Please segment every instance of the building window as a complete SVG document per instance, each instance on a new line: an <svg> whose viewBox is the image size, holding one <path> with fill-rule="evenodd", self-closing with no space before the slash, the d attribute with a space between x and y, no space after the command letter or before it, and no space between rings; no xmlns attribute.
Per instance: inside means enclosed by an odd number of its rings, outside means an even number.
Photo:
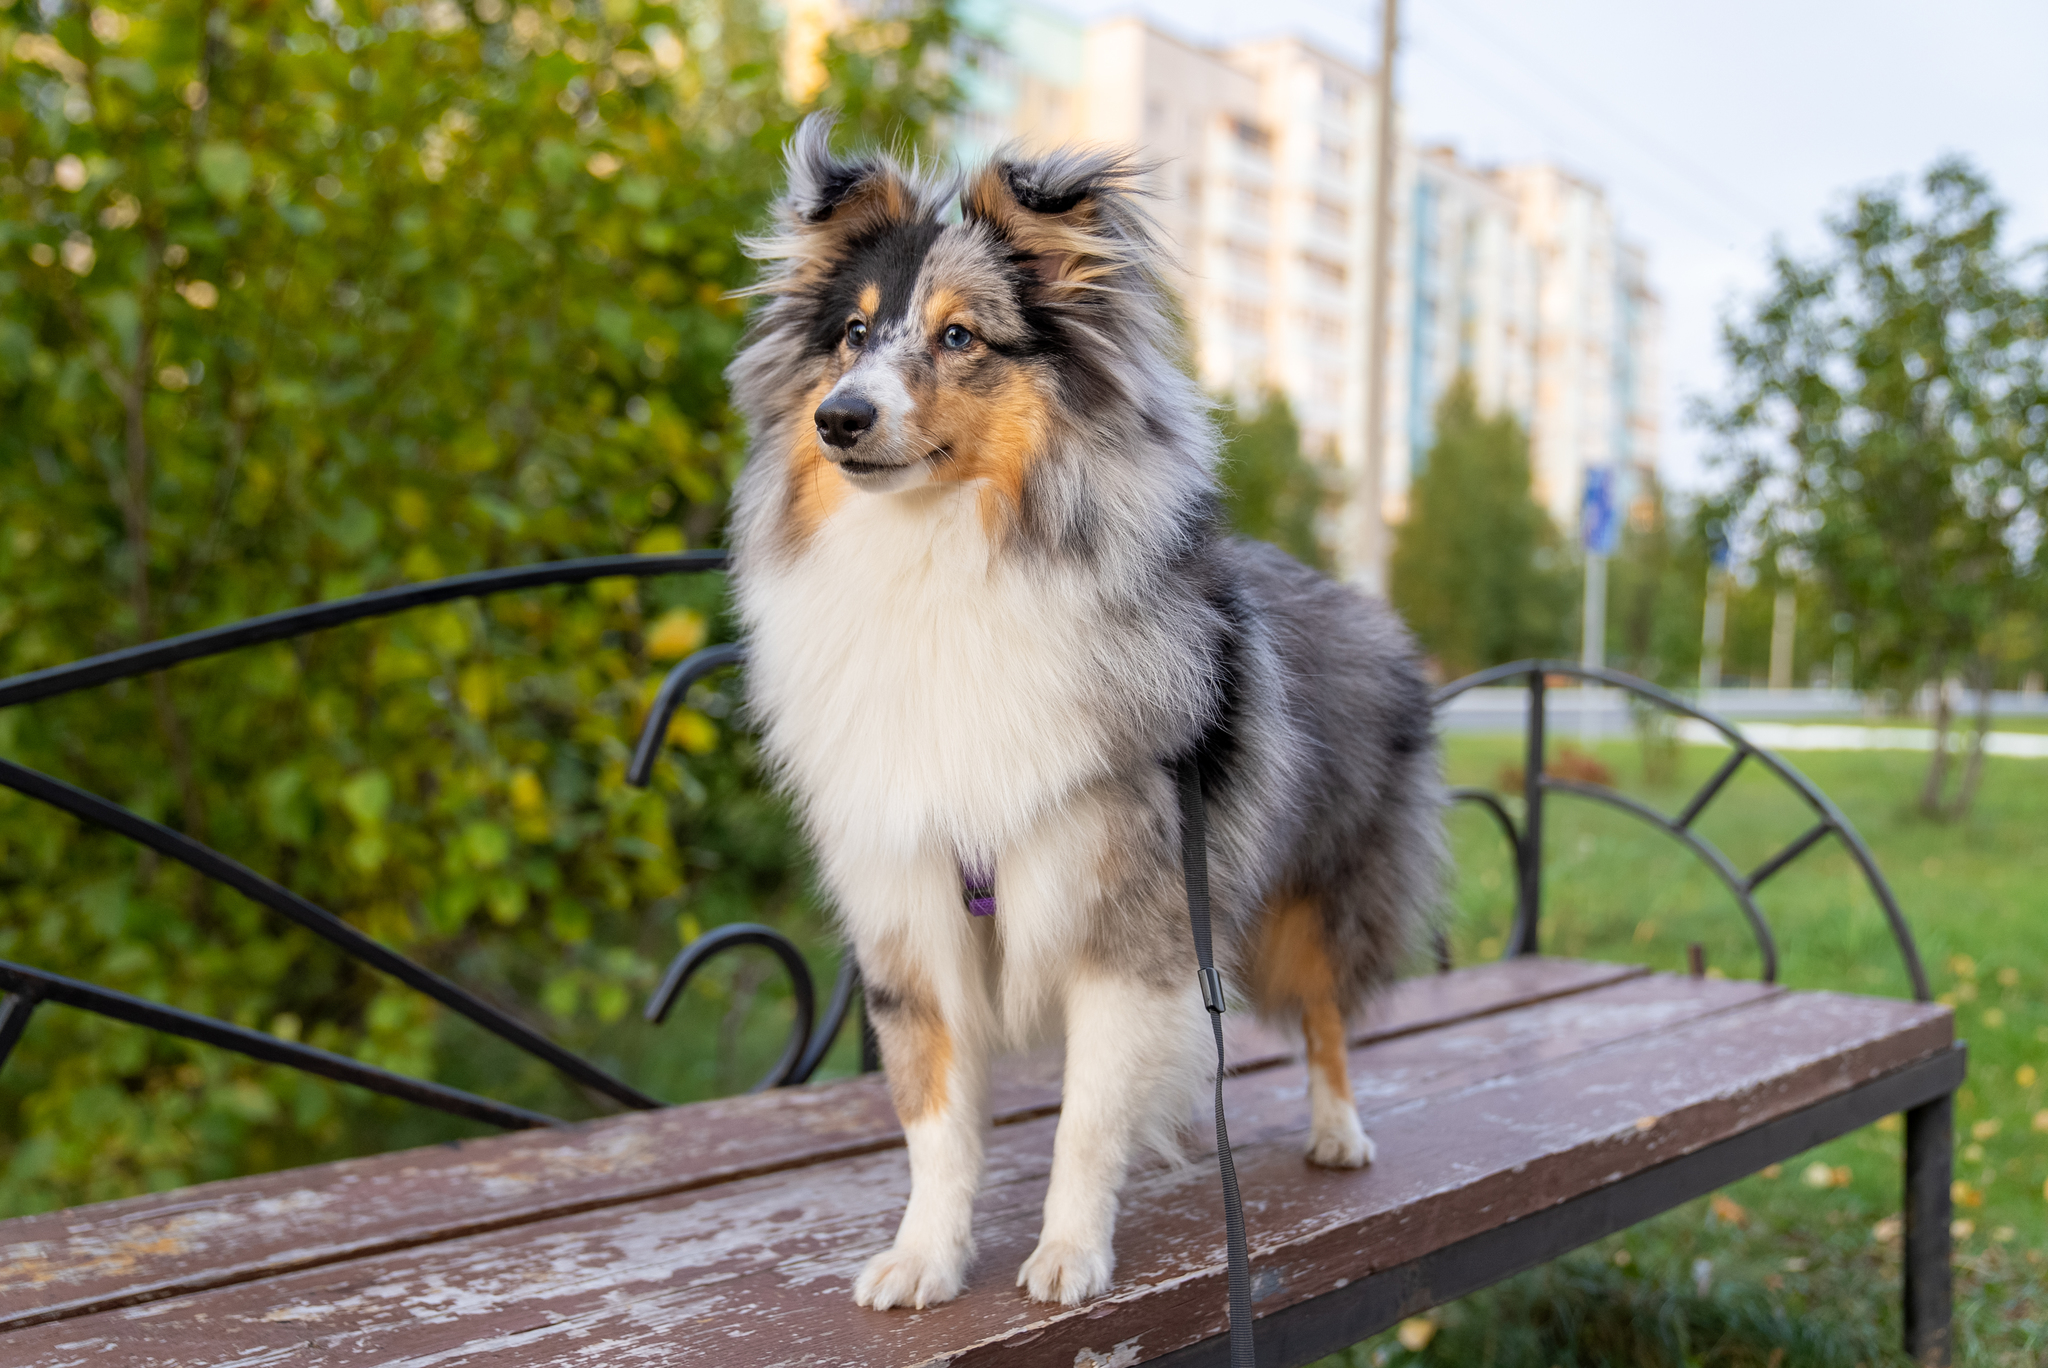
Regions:
<svg viewBox="0 0 2048 1368"><path fill-rule="evenodd" d="M1314 255L1304 254L1302 259L1311 287L1322 291L1342 291L1348 275L1342 265Z"/></svg>
<svg viewBox="0 0 2048 1368"><path fill-rule="evenodd" d="M1264 227L1270 223L1272 209L1271 196L1266 190L1241 182L1236 185L1237 210L1240 215Z"/></svg>
<svg viewBox="0 0 2048 1368"><path fill-rule="evenodd" d="M1310 339L1320 349L1334 352L1342 349L1344 339L1344 322L1340 316L1316 312L1304 312L1303 321Z"/></svg>
<svg viewBox="0 0 2048 1368"><path fill-rule="evenodd" d="M1343 206L1325 198L1318 197L1314 202L1313 221L1319 230L1336 237L1345 237L1349 230L1349 213Z"/></svg>
<svg viewBox="0 0 2048 1368"><path fill-rule="evenodd" d="M1273 139L1270 132L1246 121L1240 119L1233 121L1233 130L1238 143L1247 153L1263 159L1271 156Z"/></svg>
<svg viewBox="0 0 2048 1368"><path fill-rule="evenodd" d="M1234 246L1228 251L1234 275L1244 282L1261 286L1267 285L1269 279L1268 262L1266 253L1243 247Z"/></svg>
<svg viewBox="0 0 2048 1368"><path fill-rule="evenodd" d="M1251 334L1263 338L1267 329L1267 311L1264 307L1241 300L1231 300L1227 306L1227 314L1233 330L1242 334Z"/></svg>
<svg viewBox="0 0 2048 1368"><path fill-rule="evenodd" d="M1343 180L1348 174L1350 162L1349 151L1344 142L1326 133L1321 138L1319 153L1319 165L1324 174Z"/></svg>
<svg viewBox="0 0 2048 1368"><path fill-rule="evenodd" d="M1331 112L1340 116L1348 112L1351 95L1348 85L1334 74L1326 71L1322 77L1322 95L1325 108Z"/></svg>

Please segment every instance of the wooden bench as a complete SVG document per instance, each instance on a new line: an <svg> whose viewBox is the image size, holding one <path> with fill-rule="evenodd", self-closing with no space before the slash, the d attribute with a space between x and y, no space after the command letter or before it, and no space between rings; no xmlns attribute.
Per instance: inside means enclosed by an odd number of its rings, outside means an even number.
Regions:
<svg viewBox="0 0 2048 1368"><path fill-rule="evenodd" d="M1112 1293L1071 1310L1031 1303L1012 1283L1035 1237L1058 1107L1057 1060L1026 1060L1003 1075L971 1283L958 1302L920 1312L874 1313L852 1304L850 1282L866 1256L889 1241L909 1183L900 1135L881 1080L868 1076L197 1187L0 1223L0 1363L182 1365L697 1363L771 1365L1224 1363L1222 1215L1212 1166L1142 1173L1129 1188ZM1896 1111L1908 1112L1907 1270L1935 1280L1908 1290L1908 1312L1946 1324L1947 1103L1965 1068L1947 1007L1644 972L1632 967L1528 957L1402 982L1354 1041L1351 1065L1381 1158L1362 1172L1318 1171L1302 1161L1303 1083L1280 1041L1238 1029L1227 1096L1250 1233L1261 1363L1299 1364Z"/></svg>
<svg viewBox="0 0 2048 1368"><path fill-rule="evenodd" d="M1381 1159L1367 1171L1325 1172L1301 1160L1305 1084L1282 1042L1233 1020L1227 1102L1251 1240L1260 1363L1299 1364L1892 1113L1905 1112L1905 1329L1908 1351L1922 1364L1948 1362L1951 1097L1966 1069L1948 1009L1935 1005L1898 904L1853 828L1807 780L1724 724L1640 680L1538 660L1487 671L1441 691L1520 679L1530 691L1520 819L1490 792L1456 791L1490 811L1510 842L1518 895L1503 962L1420 977L1398 985L1354 1039L1351 1068ZM506 1137L278 1173L0 1223L0 1364L1042 1364L1225 1363L1222 1207L1212 1164L1137 1175L1127 1190L1113 1291L1076 1309L1031 1304L1012 1282L1036 1235L1059 1104L1057 1058L1025 1059L1000 1075L977 1265L960 1300L921 1312L867 1313L851 1303L852 1275L891 1236L908 1187L900 1130L876 1076L670 1108L248 867L140 815L0 756L0 784L185 863L636 1112L565 1128L531 1111L18 964L0 963L0 1065L42 1004L95 1012L516 1130ZM1603 802L1653 824L1693 851L1724 882L1756 936L1764 983L1736 983L1538 956L1545 804L1556 794ZM0 681L0 709L168 668L181 662L438 602L613 576L717 571L723 553L693 552L520 567L358 595ZM1839 839L1870 883L1898 943L1917 1002L1782 990L1757 887L1826 837ZM1546 689L1573 674L1716 726L1732 747L1726 761L1676 815L1545 769ZM795 981L796 1024L771 1083L802 1082L815 1070L859 998L849 959L820 1013L801 954L771 927L723 926L684 948L649 1008L656 1020L690 974L723 950L750 943L774 950ZM1745 875L1697 834L1693 822L1739 769L1754 762L1800 793L1816 823ZM739 659L723 644L678 665L657 694L628 775L645 783L675 708L694 681Z"/></svg>

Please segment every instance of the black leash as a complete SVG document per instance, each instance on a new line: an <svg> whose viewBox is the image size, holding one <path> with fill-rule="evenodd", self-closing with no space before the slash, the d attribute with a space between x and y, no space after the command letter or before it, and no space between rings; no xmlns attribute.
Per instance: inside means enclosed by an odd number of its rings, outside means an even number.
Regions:
<svg viewBox="0 0 2048 1368"><path fill-rule="evenodd" d="M1210 1014L1217 1050L1215 1113L1219 1167L1224 1198L1228 1256L1228 1290L1231 1368L1255 1368L1248 1249L1239 1191L1226 1126L1223 1093L1225 1057L1222 1017L1225 1007L1222 978L1214 967L1206 863L1205 805L1198 765L1192 753L1178 763L1178 779L1185 883L1204 1003Z"/></svg>

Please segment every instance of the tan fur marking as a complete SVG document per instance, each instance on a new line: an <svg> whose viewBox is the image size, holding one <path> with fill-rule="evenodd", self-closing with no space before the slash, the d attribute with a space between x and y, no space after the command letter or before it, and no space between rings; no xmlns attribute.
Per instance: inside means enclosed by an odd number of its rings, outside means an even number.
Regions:
<svg viewBox="0 0 2048 1368"><path fill-rule="evenodd" d="M1301 1010L1308 1064L1338 1096L1351 1096L1346 1059L1347 1034L1335 991L1335 978L1324 937L1320 911L1311 900L1291 899L1268 910L1254 962L1253 987L1260 1009L1275 1012L1291 1008Z"/></svg>
<svg viewBox="0 0 2048 1368"><path fill-rule="evenodd" d="M872 1020L883 1055L886 1082L900 1121L908 1125L943 1109L948 1098L948 1077L953 1056L952 1042L934 1003L920 987L897 995L891 1008L873 1013Z"/></svg>
<svg viewBox="0 0 2048 1368"><path fill-rule="evenodd" d="M860 311L871 318L878 312L881 306L881 293L878 283L868 282L863 288L858 298L857 305Z"/></svg>
<svg viewBox="0 0 2048 1368"><path fill-rule="evenodd" d="M934 467L934 478L943 483L983 482L977 510L986 535L996 539L1022 504L1024 485L1033 464L1042 453L1050 426L1046 401L1028 372L1017 368L992 395L984 396L958 389L946 393L944 418L932 426L954 455Z"/></svg>
<svg viewBox="0 0 2048 1368"><path fill-rule="evenodd" d="M803 545L843 502L850 491L838 467L827 459L817 438L815 426L806 421L792 444L787 460L784 530L792 544ZM808 416L832 389L832 380L821 381L806 398L803 413Z"/></svg>
<svg viewBox="0 0 2048 1368"><path fill-rule="evenodd" d="M965 298L953 287L941 285L931 292L924 309L924 322L928 336L935 336L948 323L958 321L972 329L972 319L967 315Z"/></svg>

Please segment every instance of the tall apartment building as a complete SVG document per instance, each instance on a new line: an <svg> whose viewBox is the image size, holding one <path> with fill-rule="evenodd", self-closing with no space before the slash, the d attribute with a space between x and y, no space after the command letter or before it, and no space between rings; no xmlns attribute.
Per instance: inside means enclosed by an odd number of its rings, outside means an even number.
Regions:
<svg viewBox="0 0 2048 1368"><path fill-rule="evenodd" d="M1575 528L1588 465L1652 469L1656 458L1655 355L1659 316L1640 252L1620 240L1600 189L1551 165L1473 168L1446 147L1418 147L1397 135L1381 487L1364 489L1369 270L1371 266L1376 77L1299 38L1281 37L1211 50L1131 16L1086 25L1026 0L973 0L966 16L971 29L990 36L968 81L968 107L955 129L955 149L968 160L1010 141L1045 147L1074 141L1133 149L1152 164L1153 211L1178 258L1177 277L1201 379L1210 390L1251 399L1270 387L1289 397L1311 455L1324 464L1334 493L1324 535L1345 574L1377 587L1385 569L1368 558L1363 501L1376 496L1389 523L1405 515L1408 485L1428 459L1436 401L1460 370L1471 373L1483 408L1514 413L1531 432L1535 491L1564 529Z"/></svg>

